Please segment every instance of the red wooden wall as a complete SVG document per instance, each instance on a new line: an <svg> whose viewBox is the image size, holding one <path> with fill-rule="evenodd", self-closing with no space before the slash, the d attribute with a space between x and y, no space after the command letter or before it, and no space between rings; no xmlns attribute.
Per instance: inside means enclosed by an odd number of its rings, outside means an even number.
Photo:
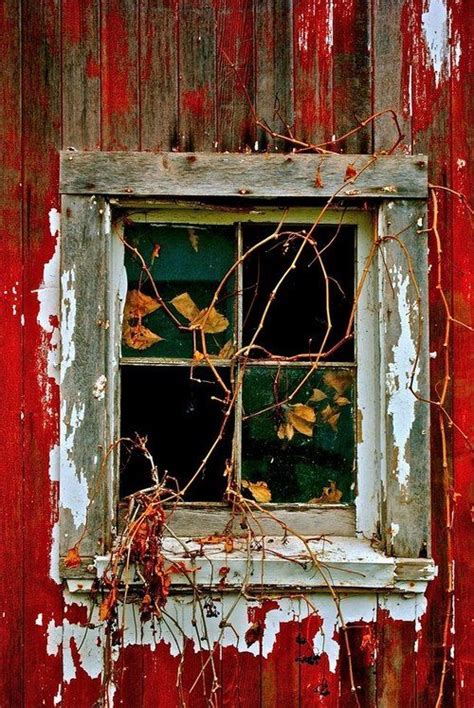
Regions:
<svg viewBox="0 0 474 708"><path fill-rule="evenodd" d="M65 610L61 587L52 573L58 487L53 460L58 439L58 389L48 365L58 345L58 322L53 311L45 322L38 306L56 284L46 278L55 247L54 209L58 209L58 150L63 147L97 150L237 150L269 147L264 135L255 131L243 93L224 59L224 51L237 65L259 114L271 120L276 96L282 113L302 139L329 140L381 108L396 109L406 136L399 149L429 154L431 181L472 195L472 140L467 129L473 121L473 0L175 0L2 0L0 7L0 160L0 279L2 410L0 417L1 580L0 635L0 706L66 705L92 706L99 696L99 681L77 664L75 679L65 682L60 653L48 644L48 628L86 619L75 605ZM379 611L376 623L354 626L354 666L366 706L435 706L443 665L443 624L452 598L455 611L447 636L450 648L443 704L474 706L472 503L472 453L459 434L449 449L450 479L442 474L439 434L433 425L433 553L440 572L428 591L428 607L415 645L416 626ZM226 677L226 662L222 663L223 706L295 705L294 682L312 668L302 665L297 679L290 650L298 626L283 624L274 648L263 664L246 653L240 657L239 674ZM473 264L474 248L468 215L459 202L440 193L444 283L455 317L474 324ZM118 686L115 701L129 706L176 705L173 689L176 660L160 652L130 646L122 658L135 682ZM450 403L457 423L466 431L472 430L474 392L472 381L474 338L467 330L453 327L450 343L452 384ZM395 134L391 122L384 118L348 139L342 147L347 152L369 152L391 147ZM329 697L302 696L300 705L352 705L346 663L342 655ZM442 376L442 308L437 290L432 291L433 381ZM454 556L455 596L448 593L448 566ZM455 508L453 529L446 522L447 498ZM232 687L237 679L243 687L238 698ZM378 647L375 663L369 647ZM143 671L149 680L137 680Z"/></svg>

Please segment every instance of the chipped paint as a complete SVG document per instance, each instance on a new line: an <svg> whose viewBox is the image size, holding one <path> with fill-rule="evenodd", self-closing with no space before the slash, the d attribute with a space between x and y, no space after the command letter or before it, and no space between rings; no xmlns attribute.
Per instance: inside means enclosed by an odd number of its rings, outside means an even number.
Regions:
<svg viewBox="0 0 474 708"><path fill-rule="evenodd" d="M392 420L394 445L394 450L397 459L395 472L401 487L406 489L410 473L410 465L408 457L411 432L415 419L416 398L410 390L410 386L413 367L416 360L416 336L412 331L411 321L417 318L417 306L409 297L410 276L404 273L403 269L394 266L391 270L391 274L393 286L398 296L399 322L400 332L398 341L393 348L393 361L388 363L388 371L386 375L386 385L388 396L388 414ZM413 389L417 391L418 373L418 367L413 376Z"/></svg>
<svg viewBox="0 0 474 708"><path fill-rule="evenodd" d="M103 400L105 396L106 387L107 383L107 379L105 375L101 375L96 381L93 388L93 396L98 400Z"/></svg>
<svg viewBox="0 0 474 708"><path fill-rule="evenodd" d="M61 340L61 348L62 352L61 359L61 383L63 382L67 371L75 359L75 349L74 334L77 306L75 294L75 274L74 270L67 270L61 274L62 298Z"/></svg>
<svg viewBox="0 0 474 708"><path fill-rule="evenodd" d="M87 479L83 470L77 470L73 455L75 435L84 419L85 411L85 406L79 402L73 404L71 412L67 411L67 403L63 402L61 406L61 435L60 458L61 479L60 490L60 504L63 509L67 509L71 512L76 528L86 523L87 509L89 501Z"/></svg>
<svg viewBox="0 0 474 708"><path fill-rule="evenodd" d="M422 13L422 28L426 38L426 44L430 54L432 64L435 74L437 84L439 84L445 64L445 49L447 42L447 29L448 15L446 6L444 0L429 0L428 9Z"/></svg>

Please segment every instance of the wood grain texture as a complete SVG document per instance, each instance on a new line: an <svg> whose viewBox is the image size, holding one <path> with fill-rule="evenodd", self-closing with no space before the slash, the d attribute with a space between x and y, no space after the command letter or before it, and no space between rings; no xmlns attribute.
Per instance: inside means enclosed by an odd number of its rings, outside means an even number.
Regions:
<svg viewBox="0 0 474 708"><path fill-rule="evenodd" d="M294 125L295 135L301 140L316 143L330 141L334 132L332 107L333 85L332 69L333 65L332 42L333 20L331 0L293 0L293 51L294 73Z"/></svg>
<svg viewBox="0 0 474 708"><path fill-rule="evenodd" d="M251 104L255 103L254 37L254 15L252 3L235 0L216 0L216 25L217 29L216 46L216 97L217 147L219 151L241 151L247 149L253 149L255 140L255 128L250 106L245 93L244 86Z"/></svg>
<svg viewBox="0 0 474 708"><path fill-rule="evenodd" d="M138 36L138 0L101 0L101 76L102 96L101 100L102 148L108 150L133 150L140 149L140 123L141 119L139 103Z"/></svg>
<svg viewBox="0 0 474 708"><path fill-rule="evenodd" d="M255 20L255 107L258 118L266 122L270 128L276 132L287 135L294 122L293 91L293 23L292 0L262 0L254 4ZM290 148L284 140L272 139L267 132L260 128L256 131L259 151L276 149L286 151Z"/></svg>
<svg viewBox="0 0 474 708"><path fill-rule="evenodd" d="M1 523L0 540L2 550L0 557L0 575L3 579L0 590L0 614L3 619L0 625L0 656L8 658L9 670L0 672L0 705L21 705L24 692L23 679L22 628L24 624L23 608L24 570L22 561L24 550L21 530L23 522L23 470L22 451L23 429L21 418L23 392L22 377L22 335L21 318L23 310L22 275L22 225L21 194L22 145L21 124L20 24L18 14L18 3L12 0L0 5L0 44L2 59L0 66L0 84L2 88L2 100L0 104L0 154L4 157L0 175L0 280L4 296L0 298L0 316L2 323L2 336L0 340L0 361L3 372L10 372L2 380L2 402L4 410L10 413L0 417L0 445L3 452L0 462L0 497L9 500L6 519Z"/></svg>
<svg viewBox="0 0 474 708"><path fill-rule="evenodd" d="M387 501L382 526L387 551L390 555L406 557L426 557L430 554L429 519L430 457L429 452L430 409L426 402L429 398L427 281L428 271L426 235L417 233L419 218L423 219L425 207L422 203L392 202L382 207L380 231L382 237L388 237L383 246L383 259L378 270L384 274L380 288L381 314L381 335L382 409L385 419L383 429L383 458L387 461L385 485ZM413 380L413 392L408 388ZM411 380L411 373L415 365L415 372Z"/></svg>
<svg viewBox="0 0 474 708"><path fill-rule="evenodd" d="M140 94L141 116L140 126L141 132L141 146L143 150L170 150L177 147L179 142L178 133L178 88L179 84L178 67L178 38L179 4L178 0L167 2L160 0L144 0L139 4L140 40Z"/></svg>
<svg viewBox="0 0 474 708"><path fill-rule="evenodd" d="M326 154L289 156L277 155L239 155L126 153L122 152L62 153L60 191L71 194L98 194L146 196L218 196L256 198L302 197L327 198L336 193L341 197L389 197L394 200L406 197L425 198L427 193L426 160L417 156L382 156L372 162L366 155L354 156ZM350 182L345 182L346 171L349 164L361 172L360 177ZM323 186L315 187L314 181L317 169L323 181Z"/></svg>
<svg viewBox="0 0 474 708"><path fill-rule="evenodd" d="M62 143L64 148L71 146L77 149L96 149L100 147L101 138L100 133L100 76L101 72L100 57L100 16L98 3L92 0L79 3L74 0L63 0L61 21L62 37Z"/></svg>
<svg viewBox="0 0 474 708"><path fill-rule="evenodd" d="M180 149L185 150L212 151L217 138L216 113L216 35L214 2L210 0L180 0L179 19L179 65L180 79L179 83Z"/></svg>

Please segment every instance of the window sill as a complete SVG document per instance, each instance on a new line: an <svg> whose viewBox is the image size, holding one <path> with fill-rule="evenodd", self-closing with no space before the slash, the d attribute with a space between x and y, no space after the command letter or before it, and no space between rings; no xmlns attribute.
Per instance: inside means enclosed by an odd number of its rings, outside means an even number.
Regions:
<svg viewBox="0 0 474 708"><path fill-rule="evenodd" d="M279 538L266 537L264 549L248 551L246 541L241 539L235 539L232 553L225 553L221 545L205 544L186 541L186 546L194 557L186 557L183 547L179 540L168 538L164 541L163 551L170 565L180 563L192 570L193 584L219 591L240 591L244 586L249 594L263 589L274 592L289 588L292 592L334 589L345 591L379 591L401 593L424 593L428 582L437 574L433 559L389 557L373 547L368 540L343 537L308 541L309 550L298 538L290 537L284 542ZM70 592L88 592L92 587L93 575L102 576L109 561L109 556L97 556L90 565L78 568L75 577L69 577L66 581ZM191 584L184 573L173 575L172 592L188 592ZM124 580L132 584L138 583L132 566ZM317 568L312 561L311 552L317 560Z"/></svg>

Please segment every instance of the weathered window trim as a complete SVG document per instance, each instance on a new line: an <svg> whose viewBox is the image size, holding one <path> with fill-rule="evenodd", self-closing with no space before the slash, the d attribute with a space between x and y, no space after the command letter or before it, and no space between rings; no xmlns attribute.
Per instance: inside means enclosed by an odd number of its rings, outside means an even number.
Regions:
<svg viewBox="0 0 474 708"><path fill-rule="evenodd" d="M377 579L375 557L368 552L371 538L378 530L385 553L374 551L385 571L390 564L391 580L376 580L376 587L398 590L396 557L407 559L405 577L417 590L419 575L428 577L429 555L429 406L406 391L406 366L418 334L417 307L423 307L423 336L418 358L416 382L419 399L429 398L427 336L427 235L418 233L424 215L427 192L426 158L403 156L378 158L353 185L343 183L347 164L366 165L369 156L313 155L292 156L148 154L136 153L62 153L61 160L62 226L61 284L62 290L61 436L61 558L80 537L87 507L88 528L94 530L81 540L82 567L72 572L62 566L63 577L83 577L96 572L94 557L107 557L115 524L115 459L111 453L98 474L97 465L110 444L117 438L118 368L120 349L120 303L124 293L122 243L112 232L111 208L130 204L132 199L155 209L161 204L157 197L236 197L243 206L248 198L265 200L283 196L315 205L341 187L345 206L354 207L345 218L347 224L369 218L360 207L362 198L376 214L375 232L378 238L400 233L422 294L420 302L410 287L410 277L403 253L396 241L386 240L378 257L377 282L368 283L367 293L378 316L378 332L369 317L366 335L371 340L380 375L374 377L372 365L361 370L358 386L373 393L375 405L362 409L360 435L375 435L370 463L359 457L359 484L354 538L347 537L344 559L328 559L342 567L360 558L369 557L370 578ZM348 572L349 587L367 587L357 573ZM321 170L326 187L321 189L314 186L315 169ZM317 509L314 516L328 516L329 510ZM90 287L91 277L96 280L93 292ZM374 474L364 473L364 463Z"/></svg>

